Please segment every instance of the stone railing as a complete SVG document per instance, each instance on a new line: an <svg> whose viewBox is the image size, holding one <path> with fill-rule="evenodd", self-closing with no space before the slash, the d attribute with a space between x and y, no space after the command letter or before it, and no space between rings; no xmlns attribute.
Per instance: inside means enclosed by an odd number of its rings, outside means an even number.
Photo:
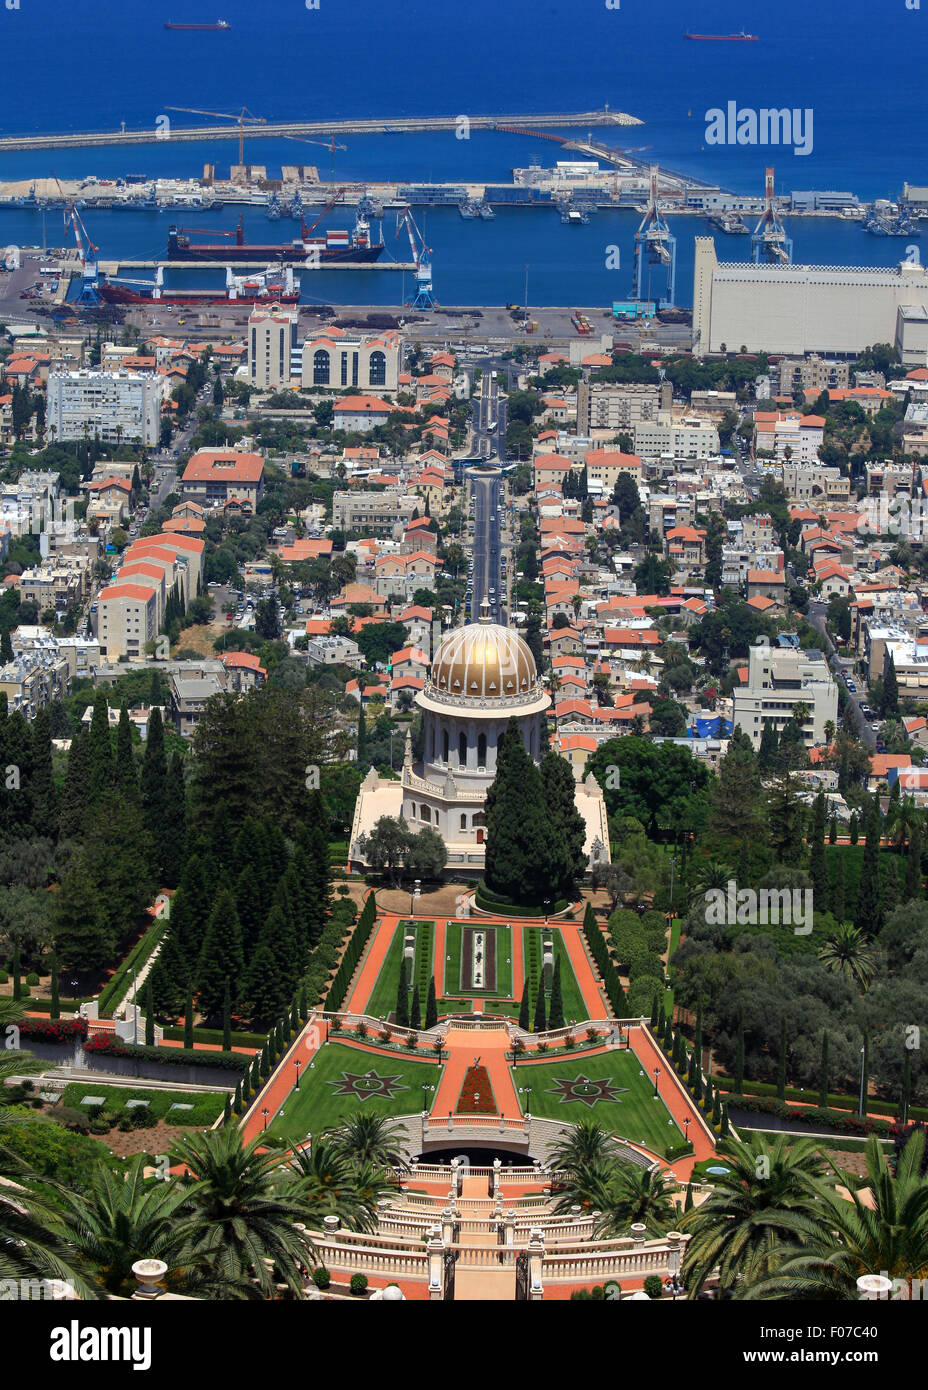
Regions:
<svg viewBox="0 0 928 1390"><path fill-rule="evenodd" d="M574 1251L563 1250L545 1251L542 1269L544 1283L588 1281L600 1282L612 1276L621 1282L622 1278L640 1280L651 1274L665 1275L678 1272L688 1236L672 1233L667 1237L648 1242L627 1238L608 1241L584 1242Z"/></svg>

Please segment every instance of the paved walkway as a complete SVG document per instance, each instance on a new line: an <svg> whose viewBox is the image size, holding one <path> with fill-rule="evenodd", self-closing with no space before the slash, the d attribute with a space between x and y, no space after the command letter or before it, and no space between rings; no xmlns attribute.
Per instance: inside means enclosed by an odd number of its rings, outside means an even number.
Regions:
<svg viewBox="0 0 928 1390"><path fill-rule="evenodd" d="M343 1006L346 1012L363 1013L370 1000L381 968L389 951L400 918L395 914L388 914L379 920L374 936L369 940L355 984Z"/></svg>
<svg viewBox="0 0 928 1390"><path fill-rule="evenodd" d="M515 1118L522 1114L505 1054L510 1045L506 1030L477 1031L450 1026L446 1038L448 1057L433 1107L432 1114L443 1116L455 1111L465 1076L477 1056L489 1075L497 1108L497 1113Z"/></svg>

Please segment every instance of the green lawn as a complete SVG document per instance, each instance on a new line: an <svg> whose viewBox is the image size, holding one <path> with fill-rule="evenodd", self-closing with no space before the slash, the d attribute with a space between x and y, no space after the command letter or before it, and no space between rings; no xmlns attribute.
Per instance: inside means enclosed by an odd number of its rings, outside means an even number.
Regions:
<svg viewBox="0 0 928 1390"><path fill-rule="evenodd" d="M562 999L565 1021L576 1020L581 1021L589 1017L589 1011L585 1004L560 933L556 928L549 928L547 933L553 941L555 961L560 961ZM542 968L542 944L546 934L545 927L523 927L523 956L525 976L529 984L529 1003L530 1027L533 1020L539 978ZM550 992L547 999L550 1007Z"/></svg>
<svg viewBox="0 0 928 1390"><path fill-rule="evenodd" d="M413 969L413 977L410 983L418 986L421 1019L424 1023L429 983L434 970L433 964L435 927L434 921L417 922L415 926L416 942Z"/></svg>
<svg viewBox="0 0 928 1390"><path fill-rule="evenodd" d="M190 1093L101 1085L90 1075L87 1080L68 1084L62 1094L61 1105L75 1109L91 1117L97 1107L82 1103L86 1096L104 1097L104 1111L115 1116L114 1123L137 1107L126 1108L129 1101L146 1100L148 1113L173 1125L210 1126L223 1111L225 1093ZM171 1109L174 1105L192 1107L188 1109Z"/></svg>
<svg viewBox="0 0 928 1390"><path fill-rule="evenodd" d="M392 942L381 967L370 998L363 1011L377 1018L387 1017L395 1011L403 951L404 931L404 924L400 923L395 927ZM379 930L384 929L381 923Z"/></svg>
<svg viewBox="0 0 928 1390"><path fill-rule="evenodd" d="M279 1114L269 1123L268 1131L293 1141L305 1139L307 1132L317 1134L346 1120L360 1108L385 1115L420 1113L423 1107L423 1083L437 1088L442 1070L433 1062L415 1060L399 1054L390 1055L368 1052L330 1040L315 1056L311 1065L303 1070L298 1090L292 1090ZM385 1094L381 1087L364 1097L350 1088L355 1084L345 1077L357 1076L363 1089L366 1075L372 1070L378 1078L393 1078ZM434 1091L426 1096L430 1108L434 1100ZM348 1087L340 1094L339 1087Z"/></svg>
<svg viewBox="0 0 928 1390"><path fill-rule="evenodd" d="M662 1156L668 1145L681 1143L683 1137L661 1098L653 1099L653 1082L648 1075L639 1076L640 1065L633 1051L616 1050L595 1056L544 1063L521 1063L513 1071L513 1081L518 1091L530 1086L530 1095L519 1094L520 1104L537 1116L575 1123L584 1118L591 1118L615 1134L644 1145ZM592 1082L605 1082L618 1089L618 1094L588 1104L581 1099L562 1099L557 1083L577 1081L582 1075Z"/></svg>
<svg viewBox="0 0 928 1390"><path fill-rule="evenodd" d="M496 926L490 929L495 932L496 964L496 988L492 990L469 990L465 995L461 981L463 928L467 926L476 927L478 923L456 920L447 922L445 940L444 984L443 991L446 998L453 996L469 998L476 997L510 999L512 989L512 975L511 958L512 948L511 929L507 926Z"/></svg>

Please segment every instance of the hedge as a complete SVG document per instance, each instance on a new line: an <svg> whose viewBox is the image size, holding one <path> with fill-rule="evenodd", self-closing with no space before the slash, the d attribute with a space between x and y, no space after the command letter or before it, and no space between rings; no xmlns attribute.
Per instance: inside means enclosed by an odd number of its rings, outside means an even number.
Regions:
<svg viewBox="0 0 928 1390"><path fill-rule="evenodd" d="M101 1018L110 1015L123 999L132 982L134 968L137 974L143 965L147 962L164 934L168 919L164 917L158 917L150 925L126 956L102 991L99 997L99 1014Z"/></svg>
<svg viewBox="0 0 928 1390"><path fill-rule="evenodd" d="M776 1083L755 1082L744 1080L743 1085L743 1095L776 1097L777 1092ZM857 1110L860 1097L829 1093L827 1097L828 1107L839 1110ZM810 1099L819 1095L817 1087L809 1087L803 1090L788 1086L785 1091L785 1099L807 1104L818 1103ZM900 1106L897 1102L870 1097L868 1103L892 1115L899 1114ZM711 1078L713 1085L733 1094L735 1084L733 1079L720 1075L716 1075ZM910 1119L928 1120L928 1108L910 1105L907 1111Z"/></svg>
<svg viewBox="0 0 928 1390"><path fill-rule="evenodd" d="M591 905L587 903L582 925L583 932L591 954L599 970L611 1006L616 1017L621 1017L625 1015L627 1008L626 996L610 954L606 939L597 921Z"/></svg>
<svg viewBox="0 0 928 1390"><path fill-rule="evenodd" d="M234 1046L260 1048L264 1045L267 1035L256 1033L232 1031L231 1040ZM223 1041L223 1033L221 1029L212 1029L195 1026L193 1030L194 1042L198 1042L221 1045ZM170 1040L183 1041L185 1036L185 1030L183 1026L171 1026L162 1027L162 1033L165 1038Z"/></svg>
<svg viewBox="0 0 928 1390"><path fill-rule="evenodd" d="M887 1135L892 1131L889 1121L867 1117L861 1118L842 1111L815 1106L799 1108L765 1097L730 1096L728 1100L729 1107L750 1114L766 1114L812 1126L832 1128L849 1135Z"/></svg>
<svg viewBox="0 0 928 1390"><path fill-rule="evenodd" d="M325 1006L327 1012L334 1012L341 1008L355 968L370 936L376 917L376 905L375 896L371 892L366 900L353 932L349 940L336 974L327 994Z"/></svg>
<svg viewBox="0 0 928 1390"><path fill-rule="evenodd" d="M251 1056L233 1052L220 1052L128 1044L109 1035L99 1035L87 1040L83 1045L83 1051L90 1053L97 1053L115 1057L154 1061L168 1065L199 1066L210 1068L243 1071L250 1067L253 1060Z"/></svg>
<svg viewBox="0 0 928 1390"><path fill-rule="evenodd" d="M29 1018L25 1017L17 1025L21 1036L51 1042L62 1042L87 1036L87 1020L83 1018L51 1020Z"/></svg>
<svg viewBox="0 0 928 1390"><path fill-rule="evenodd" d="M569 905L568 900L562 899L549 904L547 909L543 906L522 906L502 895L495 894L486 888L482 880L477 886L475 892L475 903L478 908L496 915L542 918L563 912Z"/></svg>
<svg viewBox="0 0 928 1390"><path fill-rule="evenodd" d="M63 1012L74 1012L81 1004L93 1002L94 996L73 998L67 997L60 997L59 1006ZM46 998L37 998L29 997L28 1002L28 1010L45 1013L50 1013L51 1005L51 1000Z"/></svg>

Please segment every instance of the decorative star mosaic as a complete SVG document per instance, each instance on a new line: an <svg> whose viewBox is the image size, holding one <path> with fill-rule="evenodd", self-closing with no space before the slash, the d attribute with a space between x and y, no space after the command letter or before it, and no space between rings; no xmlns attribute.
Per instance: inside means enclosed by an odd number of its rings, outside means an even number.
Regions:
<svg viewBox="0 0 928 1390"><path fill-rule="evenodd" d="M372 1096L391 1097L394 1092L410 1088L401 1083L399 1075L381 1076L372 1069L364 1074L358 1074L343 1072L340 1080L329 1081L328 1084L334 1087L333 1095L353 1095L362 1102Z"/></svg>
<svg viewBox="0 0 928 1390"><path fill-rule="evenodd" d="M601 1101L617 1100L620 1094L627 1092L628 1088L617 1086L607 1078L592 1080L581 1074L577 1078L557 1080L549 1093L558 1095L560 1103L579 1101L590 1107Z"/></svg>

